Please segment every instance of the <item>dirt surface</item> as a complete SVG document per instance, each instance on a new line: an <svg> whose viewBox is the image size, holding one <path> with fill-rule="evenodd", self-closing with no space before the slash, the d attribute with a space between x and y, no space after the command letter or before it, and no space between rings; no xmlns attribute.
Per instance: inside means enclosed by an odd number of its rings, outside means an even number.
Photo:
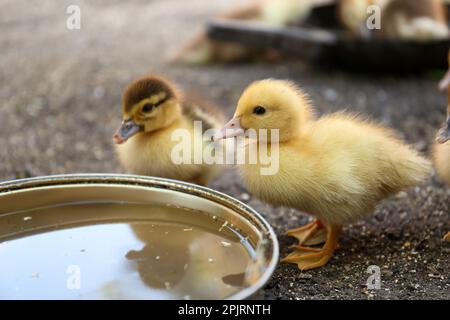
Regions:
<svg viewBox="0 0 450 320"><path fill-rule="evenodd" d="M289 78L298 82L310 95L320 114L345 108L371 116L396 129L411 143L424 152L429 152L437 126L444 120L446 97L435 89L439 73L398 78L389 76L351 75L340 71L320 70L299 62L283 62L279 65L255 64L193 68L182 66L168 66L163 60L212 13L238 1L178 0L128 1L111 0L69 1L40 1L32 4L28 1L0 0L0 180L51 174L86 172L122 172L113 152L111 136L120 122L120 98L122 89L131 79L148 72L162 73L177 81L183 88L201 94L223 108L228 117L232 114L236 100L244 87L253 80L270 77ZM267 299L450 299L449 245L440 240L450 228L450 188L440 184L434 177L425 184L384 201L374 213L363 221L345 228L341 240L341 248L329 264L322 269L301 273L292 265L280 265L263 293ZM274 227L280 239L282 257L294 241L284 235L284 231L307 222L307 215L285 208L274 208L249 196L236 174L230 169L212 183L212 187L243 200L263 214ZM66 30L66 6L79 3L82 11L81 30ZM367 269L371 264L381 267L381 290L366 289Z"/></svg>

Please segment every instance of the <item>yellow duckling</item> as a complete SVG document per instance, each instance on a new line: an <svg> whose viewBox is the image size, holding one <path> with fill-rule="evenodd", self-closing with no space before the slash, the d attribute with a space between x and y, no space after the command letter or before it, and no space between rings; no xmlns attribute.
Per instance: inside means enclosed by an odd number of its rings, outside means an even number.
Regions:
<svg viewBox="0 0 450 320"><path fill-rule="evenodd" d="M207 143L202 140L202 135L194 135L194 121L202 121L202 130L221 127L223 117L216 109L204 104L195 103L186 98L168 81L162 78L154 76L148 76L135 81L128 86L124 92L122 104L123 122L113 139L117 146L116 150L121 163L128 172L134 174L165 177L205 185L217 172L217 166L202 164L195 164L193 158L190 163L176 164L171 157L174 147L181 142L171 137L175 130L183 130L191 135L193 148L203 149ZM190 154L195 155L195 149ZM195 138L200 140L195 143Z"/></svg>
<svg viewBox="0 0 450 320"><path fill-rule="evenodd" d="M389 38L408 40L425 41L444 39L449 38L449 32L447 20L447 11L445 6L441 0L390 0L382 12L381 31L383 35Z"/></svg>
<svg viewBox="0 0 450 320"><path fill-rule="evenodd" d="M326 264L332 256L337 244L339 233L343 225L358 220L372 211L379 201L404 189L418 184L427 177L431 169L431 163L400 140L391 130L343 112L329 115L317 119L313 118L313 107L304 93L292 83L287 81L269 79L253 83L244 92L240 98L233 119L215 136L216 140L232 137L242 136L253 129L259 131L273 129L279 129L279 143L271 142L267 147L270 153L275 151L274 147L279 149L279 171L272 175L261 175L262 161L252 164L248 161L239 167L245 184L254 195L268 203L296 208L313 216L318 220L305 226L290 231L287 233L300 241L294 252L282 261L297 264L301 271L320 267ZM326 241L321 249L303 246L322 243ZM257 138L258 145L263 141Z"/></svg>
<svg viewBox="0 0 450 320"><path fill-rule="evenodd" d="M371 5L376 5L383 9L386 4L389 0L337 0L337 14L340 21L345 28L352 33L356 35L364 36L368 36L370 31L367 29L366 22L369 16L368 10Z"/></svg>
<svg viewBox="0 0 450 320"><path fill-rule="evenodd" d="M450 51L449 49L448 57L449 69L446 75L440 83L439 86L441 90L447 89L448 93L447 115L447 119L445 125L439 131L437 136L436 141L433 147L433 158L436 171L439 176L442 180L448 184L450 184ZM450 242L450 231L444 238L444 240Z"/></svg>

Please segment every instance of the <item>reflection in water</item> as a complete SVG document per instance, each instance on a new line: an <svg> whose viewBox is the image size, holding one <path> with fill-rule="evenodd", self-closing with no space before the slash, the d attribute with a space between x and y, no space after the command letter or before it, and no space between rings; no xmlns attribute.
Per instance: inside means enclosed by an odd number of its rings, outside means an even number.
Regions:
<svg viewBox="0 0 450 320"><path fill-rule="evenodd" d="M140 276L143 282L150 287L159 288L169 288L177 284L184 276L185 267L188 263L190 254L188 245L190 241L185 241L179 242L180 238L171 235L179 233L183 234L184 231L179 227L175 226L158 227L141 224L133 224L131 227L134 233L140 240L144 242L144 247L140 250L131 250L126 254L126 258L135 262ZM188 235L193 241L192 237L193 231Z"/></svg>
<svg viewBox="0 0 450 320"><path fill-rule="evenodd" d="M222 281L226 284L237 287L243 287L245 283L246 275L245 273L240 273L238 274L233 274L227 275L222 278Z"/></svg>
<svg viewBox="0 0 450 320"><path fill-rule="evenodd" d="M8 215L0 216L0 299L170 299L198 299L205 298L222 299L238 291L240 283L225 280L245 272L251 255L234 232L219 231L223 221L215 220L204 214L178 208L131 204L82 204L53 208L48 208ZM79 268L80 288L73 288L67 285L71 277L76 276L70 273L71 265Z"/></svg>

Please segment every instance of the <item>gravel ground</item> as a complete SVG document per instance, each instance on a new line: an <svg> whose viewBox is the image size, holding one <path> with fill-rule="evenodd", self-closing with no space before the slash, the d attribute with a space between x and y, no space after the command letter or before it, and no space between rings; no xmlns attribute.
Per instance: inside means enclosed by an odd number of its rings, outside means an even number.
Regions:
<svg viewBox="0 0 450 320"><path fill-rule="evenodd" d="M122 172L112 150L111 135L120 122L120 97L123 87L132 79L149 71L165 74L175 80L184 88L203 95L222 107L229 117L242 89L253 80L269 77L294 79L308 91L320 114L345 108L371 116L396 129L420 150L428 153L436 128L443 121L446 97L435 89L439 74L397 78L389 76L351 75L339 71L319 70L298 62L284 62L278 65L252 64L192 68L166 65L164 59L212 13L238 1L220 0L158 1L138 0L127 2L117 0L65 1L30 1L0 0L0 11L0 180L51 174L82 172ZM372 215L365 220L345 228L341 240L341 248L330 263L322 269L301 273L293 265L280 265L263 293L267 299L450 299L449 245L440 240L450 226L450 188L440 184L434 176L425 184L384 201ZM212 183L212 187L244 200L264 215L275 228L281 243L281 254L285 255L293 241L284 235L285 230L306 223L308 216L290 209L270 207L249 196L234 171L227 171ZM81 30L70 31L65 28L66 18L65 9L70 4L80 4L82 11ZM381 267L381 290L367 290L365 285L368 275L365 271L370 264Z"/></svg>

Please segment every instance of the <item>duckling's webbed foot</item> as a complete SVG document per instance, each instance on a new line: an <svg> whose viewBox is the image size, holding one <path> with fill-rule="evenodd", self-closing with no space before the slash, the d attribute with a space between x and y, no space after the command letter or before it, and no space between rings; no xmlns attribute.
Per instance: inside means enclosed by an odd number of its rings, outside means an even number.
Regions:
<svg viewBox="0 0 450 320"><path fill-rule="evenodd" d="M301 245L294 247L294 251L281 261L287 263L292 263L297 264L299 269L303 271L321 267L325 265L331 258L337 246L337 242L340 229L340 227L333 227L329 226L331 227L326 227L326 240L324 246L321 248L313 248L301 246Z"/></svg>
<svg viewBox="0 0 450 320"><path fill-rule="evenodd" d="M439 130L438 135L437 133L436 141L441 144L443 144L450 140L450 117L449 117L445 126Z"/></svg>
<svg viewBox="0 0 450 320"><path fill-rule="evenodd" d="M449 232L444 236L443 240L444 238L444 241L450 242L450 232Z"/></svg>
<svg viewBox="0 0 450 320"><path fill-rule="evenodd" d="M315 221L304 226L294 229L287 231L287 235L294 237L299 241L299 246L306 245L311 246L321 244L326 241L326 230L320 220L315 220Z"/></svg>

